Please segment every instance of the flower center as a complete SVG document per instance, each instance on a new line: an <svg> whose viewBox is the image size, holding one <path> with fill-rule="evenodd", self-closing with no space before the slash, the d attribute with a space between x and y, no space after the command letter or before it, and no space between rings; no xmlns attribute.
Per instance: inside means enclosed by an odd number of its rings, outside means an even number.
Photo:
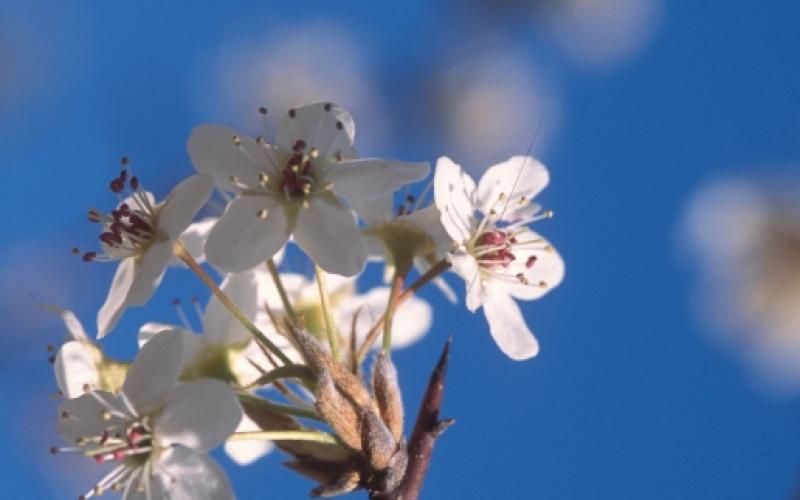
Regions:
<svg viewBox="0 0 800 500"><path fill-rule="evenodd" d="M313 147L307 154L305 151L307 145L304 140L298 139L292 148L292 152L281 172L281 179L279 185L279 189L285 196L289 200L301 200L311 193L315 182L315 178L313 174L313 160L318 157L318 151Z"/></svg>
<svg viewBox="0 0 800 500"><path fill-rule="evenodd" d="M149 247L152 242L162 237L157 228L157 209L150 195L141 188L138 178L130 172L127 167L129 163L124 157L122 161L123 167L118 177L112 179L109 185L110 190L118 197L127 196L117 207L108 214L102 212L97 209L91 209L88 213L88 219L92 222L102 224L103 230L99 236L104 253L99 255L94 251L84 252L83 261L106 260L116 260L141 254Z"/></svg>
<svg viewBox="0 0 800 500"><path fill-rule="evenodd" d="M474 252L476 259L480 266L489 268L498 266L507 267L517 259L512 250L517 241L512 233L495 229L481 234L475 241Z"/></svg>

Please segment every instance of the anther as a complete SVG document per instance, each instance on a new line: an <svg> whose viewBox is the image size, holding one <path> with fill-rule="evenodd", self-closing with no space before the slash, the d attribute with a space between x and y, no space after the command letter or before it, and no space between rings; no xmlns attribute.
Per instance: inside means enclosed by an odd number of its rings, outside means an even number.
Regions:
<svg viewBox="0 0 800 500"><path fill-rule="evenodd" d="M139 182L138 177L134 176L130 178L129 184L132 190L136 191L139 187Z"/></svg>
<svg viewBox="0 0 800 500"><path fill-rule="evenodd" d="M537 256L533 255L532 255L528 257L528 258L525 265L528 268L532 268L535 263L537 260Z"/></svg>
<svg viewBox="0 0 800 500"><path fill-rule="evenodd" d="M498 197L498 201L501 201L499 202L505 201L507 195L503 192L501 192Z"/></svg>
<svg viewBox="0 0 800 500"><path fill-rule="evenodd" d="M121 193L124 189L124 182L118 178L116 178L110 182L110 188L113 193L117 194Z"/></svg>
<svg viewBox="0 0 800 500"><path fill-rule="evenodd" d="M342 130L343 128L343 123L341 121L337 121L336 126L337 129Z"/></svg>
<svg viewBox="0 0 800 500"><path fill-rule="evenodd" d="M541 288L543 289L548 287L548 284L544 281L540 281L538 284L539 288Z"/></svg>
<svg viewBox="0 0 800 500"><path fill-rule="evenodd" d="M311 185L309 184L303 184L301 190L302 188L303 193L307 195L311 192Z"/></svg>
<svg viewBox="0 0 800 500"><path fill-rule="evenodd" d="M61 418L65 419L69 418L69 414L66 411L62 411L61 414Z"/></svg>
<svg viewBox="0 0 800 500"><path fill-rule="evenodd" d="M50 449L50 453L52 454L56 454L60 452L60 449L57 447L51 447Z"/></svg>
<svg viewBox="0 0 800 500"><path fill-rule="evenodd" d="M328 181L323 185L323 189L330 191L332 191L334 187L334 183L330 181Z"/></svg>
<svg viewBox="0 0 800 500"><path fill-rule="evenodd" d="M50 364L54 364L56 360L56 357L53 355L48 357L48 361Z"/></svg>
<svg viewBox="0 0 800 500"><path fill-rule="evenodd" d="M262 106L258 108L258 112L262 115L267 115L268 111L267 108Z"/></svg>
<svg viewBox="0 0 800 500"><path fill-rule="evenodd" d="M264 173L260 173L259 176L259 183L260 183L262 187L266 187L269 177L268 175Z"/></svg>
<svg viewBox="0 0 800 500"><path fill-rule="evenodd" d="M528 280L524 275L524 274L520 272L516 275L516 279L521 283L525 285L528 285Z"/></svg>
<svg viewBox="0 0 800 500"><path fill-rule="evenodd" d="M308 201L309 200L303 199L301 203L302 208L307 209L308 209L310 205Z"/></svg>
<svg viewBox="0 0 800 500"><path fill-rule="evenodd" d="M232 138L234 145L239 146L241 145L241 140L240 136L236 135Z"/></svg>
<svg viewBox="0 0 800 500"><path fill-rule="evenodd" d="M89 262L93 261L96 257L97 253L93 251L89 251L85 253L84 253L81 259L85 262Z"/></svg>
<svg viewBox="0 0 800 500"><path fill-rule="evenodd" d="M265 208L263 208L259 210L257 214L260 219L266 219L268 215L268 210Z"/></svg>
<svg viewBox="0 0 800 500"><path fill-rule="evenodd" d="M46 348L47 352L49 352L51 353L55 351L55 346L52 344L47 344Z"/></svg>
<svg viewBox="0 0 800 500"><path fill-rule="evenodd" d="M313 159L314 159L318 158L319 154L319 152L317 148L312 148L309 152L309 157Z"/></svg>
<svg viewBox="0 0 800 500"><path fill-rule="evenodd" d="M101 414L101 418L105 421L107 421L111 420L112 416L112 413L108 410L104 410Z"/></svg>
<svg viewBox="0 0 800 500"><path fill-rule="evenodd" d="M120 159L120 164L123 166L127 166L131 163L129 158L124 156Z"/></svg>
<svg viewBox="0 0 800 500"><path fill-rule="evenodd" d="M329 112L332 108L332 104L330 103L325 103L324 106L324 111Z"/></svg>
<svg viewBox="0 0 800 500"><path fill-rule="evenodd" d="M554 217L554 213L553 210L545 210L542 214L543 217L549 219Z"/></svg>
<svg viewBox="0 0 800 500"><path fill-rule="evenodd" d="M288 116L293 119L296 117L296 110L294 109L290 109L288 112Z"/></svg>
<svg viewBox="0 0 800 500"><path fill-rule="evenodd" d="M74 255L78 255L81 253L79 248L77 247L73 247L70 251L70 253Z"/></svg>

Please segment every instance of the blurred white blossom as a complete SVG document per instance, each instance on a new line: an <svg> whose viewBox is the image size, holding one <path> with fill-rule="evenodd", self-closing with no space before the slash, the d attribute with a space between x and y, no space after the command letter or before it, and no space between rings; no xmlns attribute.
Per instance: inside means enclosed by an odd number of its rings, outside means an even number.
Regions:
<svg viewBox="0 0 800 500"><path fill-rule="evenodd" d="M369 123L369 127L359 132L362 148L369 150L386 148L392 121L372 78L377 72L369 63L366 44L342 26L329 22L315 22L306 24L293 24L291 29L277 28L270 37L259 39L231 39L218 49L210 69L213 88L196 91L219 93L212 105L219 107L218 113L238 123L250 123L244 119L251 117L257 106L266 106L273 115L280 116L299 103L322 101L333 101L350 110L360 122ZM206 78L196 80L205 85Z"/></svg>
<svg viewBox="0 0 800 500"><path fill-rule="evenodd" d="M738 352L753 368L760 381L770 389L782 392L797 392L800 387L800 201L797 197L800 185L797 181L784 182L780 187L741 179L726 179L709 184L695 194L689 205L685 225L685 235L695 252L700 266L700 284L697 296L699 314L712 328L724 346Z"/></svg>
<svg viewBox="0 0 800 500"><path fill-rule="evenodd" d="M560 123L560 108L558 92L551 82L549 73L529 57L525 57L510 50L503 49L498 51L482 50L460 54L451 61L441 63L441 73L435 76L432 90L438 118L443 129L442 148L450 155L470 165L467 169L475 169L482 165L490 165L530 147L540 156L554 137ZM470 170L473 175L480 175L480 171Z"/></svg>
<svg viewBox="0 0 800 500"><path fill-rule="evenodd" d="M579 65L591 67L615 67L631 61L641 54L650 45L660 26L663 16L664 7L661 0L563 0L556 2L548 2L536 10L534 18L538 26L544 28L565 53Z"/></svg>

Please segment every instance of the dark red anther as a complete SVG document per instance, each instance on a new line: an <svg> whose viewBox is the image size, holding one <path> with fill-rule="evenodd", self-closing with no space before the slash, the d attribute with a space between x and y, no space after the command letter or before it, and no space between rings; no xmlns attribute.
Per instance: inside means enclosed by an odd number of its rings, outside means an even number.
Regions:
<svg viewBox="0 0 800 500"><path fill-rule="evenodd" d="M101 434L99 443L103 446L108 439L109 437L109 435L108 431L102 431L104 432Z"/></svg>
<svg viewBox="0 0 800 500"><path fill-rule="evenodd" d="M330 103L325 103L324 106L324 111L329 112L332 108L332 104Z"/></svg>
<svg viewBox="0 0 800 500"><path fill-rule="evenodd" d="M123 191L124 187L124 182L117 178L117 179L112 180L110 183L110 188L113 193L117 194Z"/></svg>
<svg viewBox="0 0 800 500"><path fill-rule="evenodd" d="M101 464L105 462L105 458L103 454L97 454L93 456L97 464Z"/></svg>
<svg viewBox="0 0 800 500"><path fill-rule="evenodd" d="M338 130L342 130L343 128L343 123L341 121L337 121L336 126Z"/></svg>
<svg viewBox="0 0 800 500"><path fill-rule="evenodd" d="M121 204L120 204L117 210L121 215L126 216L130 214L130 208L128 204L124 203L123 203Z"/></svg>
<svg viewBox="0 0 800 500"><path fill-rule="evenodd" d="M118 246L122 243L122 239L121 235L111 232L103 232L99 237L102 242L109 246L113 247Z"/></svg>
<svg viewBox="0 0 800 500"><path fill-rule="evenodd" d="M296 116L296 110L294 109L290 109L288 112L289 117L291 118L295 118Z"/></svg>
<svg viewBox="0 0 800 500"><path fill-rule="evenodd" d="M127 181L129 174L127 170L126 169L122 169L120 173L119 178L123 183Z"/></svg>
<svg viewBox="0 0 800 500"><path fill-rule="evenodd" d="M532 268L534 264L535 264L537 260L537 256L535 255L531 255L527 260L525 265L526 265L527 268Z"/></svg>
<svg viewBox="0 0 800 500"><path fill-rule="evenodd" d="M141 432L137 430L132 430L129 435L128 438L128 442L130 446L134 447L138 445L142 438L143 437Z"/></svg>
<svg viewBox="0 0 800 500"><path fill-rule="evenodd" d="M96 210L92 209L87 214L87 218L92 222L99 222L100 220L100 215Z"/></svg>
<svg viewBox="0 0 800 500"><path fill-rule="evenodd" d="M81 259L85 262L89 262L93 261L96 257L97 253L93 251L88 251L90 252L86 252Z"/></svg>
<svg viewBox="0 0 800 500"><path fill-rule="evenodd" d="M130 233L139 230L150 232L152 232L152 226L144 220L139 216L135 214L131 214L129 217L129 221L131 225L128 229Z"/></svg>
<svg viewBox="0 0 800 500"><path fill-rule="evenodd" d="M115 460L120 461L124 459L125 457L125 451L124 449L122 450L117 450L113 452L113 456Z"/></svg>
<svg viewBox="0 0 800 500"><path fill-rule="evenodd" d="M56 360L56 356L54 355L52 355L48 357L48 361L50 364L54 364Z"/></svg>
<svg viewBox="0 0 800 500"><path fill-rule="evenodd" d="M292 148L293 151L298 152L304 150L306 146L306 142L302 139L298 139Z"/></svg>
<svg viewBox="0 0 800 500"><path fill-rule="evenodd" d="M69 251L74 255L78 255L81 253L79 248L78 247L74 247Z"/></svg>
<svg viewBox="0 0 800 500"><path fill-rule="evenodd" d="M139 182L137 177L136 176L132 176L130 179L129 184L131 188L131 189L136 190L139 188Z"/></svg>

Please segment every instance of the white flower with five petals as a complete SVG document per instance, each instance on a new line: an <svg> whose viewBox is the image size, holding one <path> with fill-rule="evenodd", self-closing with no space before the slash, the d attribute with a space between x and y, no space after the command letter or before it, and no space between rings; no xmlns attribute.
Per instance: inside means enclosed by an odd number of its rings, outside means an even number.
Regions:
<svg viewBox="0 0 800 500"><path fill-rule="evenodd" d="M356 128L348 111L330 103L315 103L290 110L282 119L274 146L261 138L253 140L227 127L219 125L203 125L194 129L188 142L188 150L196 170L213 174L219 189L237 194L209 235L206 251L208 262L223 271L238 272L250 269L270 258L291 236L316 264L329 272L347 276L355 275L362 269L366 260L366 250L353 213L342 200L352 203L366 203L390 194L403 185L424 178L429 172L428 163L409 163L375 159L354 159L353 140Z"/></svg>
<svg viewBox="0 0 800 500"><path fill-rule="evenodd" d="M111 182L111 190L118 194L130 187L130 194L109 216L93 209L89 213L90 220L101 223L103 228L100 238L104 254L89 252L84 255L84 260L120 260L106 300L98 313L97 320L98 338L103 338L115 325L128 307L143 305L148 301L159 284L172 255L173 245L209 198L213 187L213 179L207 174L194 175L179 183L162 203L157 204L151 194L140 189L138 179L125 170Z"/></svg>
<svg viewBox="0 0 800 500"><path fill-rule="evenodd" d="M116 464L83 498L99 495L110 489L122 492L123 498L216 500L233 499L233 493L225 472L204 454L226 440L240 422L242 411L235 393L226 383L209 379L178 383L183 345L183 337L172 332L165 332L155 337L142 348L131 366L119 395L101 391L92 391L78 398L65 401L59 408L59 433L64 440L76 447L62 450L79 451L101 463Z"/></svg>
<svg viewBox="0 0 800 500"><path fill-rule="evenodd" d="M461 167L445 157L438 159L434 180L435 202L441 213L441 221L448 233L458 245L447 255L455 272L466 281L466 306L472 313L482 306L488 322L492 336L502 351L512 359L521 360L535 356L538 352L538 343L526 324L514 299L531 300L539 298L561 282L564 274L564 264L560 256L547 241L527 227L529 223L549 216L549 212L540 213L540 207L531 201L548 183L549 175L545 167L534 158L515 156L486 170L477 186L474 181Z"/></svg>

